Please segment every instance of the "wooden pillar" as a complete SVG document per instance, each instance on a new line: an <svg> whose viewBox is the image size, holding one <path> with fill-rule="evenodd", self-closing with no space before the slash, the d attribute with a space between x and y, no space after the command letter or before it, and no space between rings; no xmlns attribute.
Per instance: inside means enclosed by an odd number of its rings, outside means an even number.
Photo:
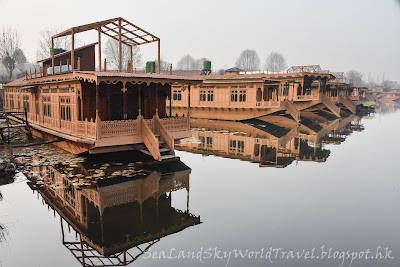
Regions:
<svg viewBox="0 0 400 267"><path fill-rule="evenodd" d="M102 66L101 53L101 27L99 27L98 30L98 57L99 71L103 70L102 69L101 64Z"/></svg>
<svg viewBox="0 0 400 267"><path fill-rule="evenodd" d="M74 31L72 28L71 35L71 63L72 71L73 73L75 69L74 50Z"/></svg>
<svg viewBox="0 0 400 267"><path fill-rule="evenodd" d="M123 88L121 90L123 94L122 96L123 104L123 117L125 121L127 118L127 90L125 86L127 85L124 82L123 84Z"/></svg>
<svg viewBox="0 0 400 267"><path fill-rule="evenodd" d="M191 88L189 83L188 88L188 112L187 114L189 122L190 120L190 105L191 107L190 100L190 90ZM189 128L190 130L190 125Z"/></svg>
<svg viewBox="0 0 400 267"><path fill-rule="evenodd" d="M156 97L156 113L155 113L158 118L158 101L159 103L158 98L158 88L159 86L157 82L155 86L156 88L155 89L156 95L155 93Z"/></svg>
<svg viewBox="0 0 400 267"><path fill-rule="evenodd" d="M160 58L161 60L160 55L160 38L158 41L158 57L157 70L157 74L160 74Z"/></svg>
<svg viewBox="0 0 400 267"><path fill-rule="evenodd" d="M169 103L170 101L169 105L170 103L169 107L170 117L172 117L172 87L171 90L170 98L169 101L170 99Z"/></svg>
<svg viewBox="0 0 400 267"><path fill-rule="evenodd" d="M318 80L319 84L318 85L318 93L322 92L321 91L321 80Z"/></svg>
<svg viewBox="0 0 400 267"><path fill-rule="evenodd" d="M52 45L51 43L52 47L52 75L54 75L54 67L55 63L54 54L54 38L51 39Z"/></svg>
<svg viewBox="0 0 400 267"><path fill-rule="evenodd" d="M119 34L118 32L119 42L119 72L123 71L122 70L122 31L121 33L122 29L121 24L122 22L120 17L118 20L118 26Z"/></svg>
<svg viewBox="0 0 400 267"><path fill-rule="evenodd" d="M134 47L130 46L130 59L132 70L133 72L133 48Z"/></svg>
<svg viewBox="0 0 400 267"><path fill-rule="evenodd" d="M96 108L96 122L99 117L99 103L100 105L99 100L99 86L96 82L96 104L95 102L96 106L95 104Z"/></svg>
<svg viewBox="0 0 400 267"><path fill-rule="evenodd" d="M139 94L138 99L139 99L139 103L138 108L139 106L139 116L141 116L141 90L142 84L139 85L139 91L138 89Z"/></svg>

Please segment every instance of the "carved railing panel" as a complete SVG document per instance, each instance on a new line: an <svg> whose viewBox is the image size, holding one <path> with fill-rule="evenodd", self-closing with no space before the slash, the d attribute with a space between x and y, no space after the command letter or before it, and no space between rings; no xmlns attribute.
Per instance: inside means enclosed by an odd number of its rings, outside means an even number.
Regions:
<svg viewBox="0 0 400 267"><path fill-rule="evenodd" d="M186 117L170 117L168 118L158 118L158 119L161 124L166 130L170 132L179 131L183 131L188 130L188 118Z"/></svg>
<svg viewBox="0 0 400 267"><path fill-rule="evenodd" d="M119 121L102 121L100 122L101 132L101 136L102 138L107 137L112 137L130 135L134 135L138 133L137 124L137 120L121 120Z"/></svg>
<svg viewBox="0 0 400 267"><path fill-rule="evenodd" d="M79 135L88 137L92 138L96 138L96 123L91 120L92 121L88 121L87 120L83 121L78 121L76 124L76 133Z"/></svg>

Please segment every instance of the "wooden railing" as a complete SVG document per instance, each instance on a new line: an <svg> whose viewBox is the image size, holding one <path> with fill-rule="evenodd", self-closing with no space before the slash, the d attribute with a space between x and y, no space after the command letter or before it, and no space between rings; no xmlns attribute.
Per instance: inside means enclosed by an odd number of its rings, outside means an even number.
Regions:
<svg viewBox="0 0 400 267"><path fill-rule="evenodd" d="M158 119L161 124L167 131L172 132L177 131L181 131L188 130L189 128L189 121L187 117L171 117L167 118L158 118Z"/></svg>
<svg viewBox="0 0 400 267"><path fill-rule="evenodd" d="M299 122L300 120L300 113L299 111L294 105L291 101L287 100L285 100L285 104L287 112L292 116L295 121Z"/></svg>
<svg viewBox="0 0 400 267"><path fill-rule="evenodd" d="M157 115L155 115L153 121L154 119L154 132L160 135L160 136L165 142L172 152L174 151L174 139L169 133L166 129L161 122L161 121Z"/></svg>
<svg viewBox="0 0 400 267"><path fill-rule="evenodd" d="M347 97L339 97L339 101L347 108L353 113L355 113L357 108L355 104Z"/></svg>
<svg viewBox="0 0 400 267"><path fill-rule="evenodd" d="M87 119L84 121L78 121L76 124L76 131L78 135L84 136L92 138L96 138L96 123L92 121L94 120L88 121Z"/></svg>
<svg viewBox="0 0 400 267"><path fill-rule="evenodd" d="M159 141L155 136L152 131L147 124L146 120L141 116L139 116L138 119L140 123L141 134L143 142L155 160L161 160L161 157L159 149Z"/></svg>
<svg viewBox="0 0 400 267"><path fill-rule="evenodd" d="M340 108L335 105L327 96L323 95L321 95L321 102L333 113L338 117L340 117Z"/></svg>
<svg viewBox="0 0 400 267"><path fill-rule="evenodd" d="M117 121L101 121L100 124L101 130L100 128L101 133L100 133L102 138L107 137L123 136L128 135L133 135L138 134L138 121L136 120L119 120Z"/></svg>

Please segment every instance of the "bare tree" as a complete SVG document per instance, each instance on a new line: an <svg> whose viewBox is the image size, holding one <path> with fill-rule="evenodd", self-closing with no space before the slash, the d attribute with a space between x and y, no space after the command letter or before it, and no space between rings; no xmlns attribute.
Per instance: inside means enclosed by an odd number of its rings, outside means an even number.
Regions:
<svg viewBox="0 0 400 267"><path fill-rule="evenodd" d="M0 58L1 62L5 68L9 80L11 80L15 71L21 69L27 61L25 56L23 52L19 47L19 36L18 32L14 29L8 28L4 28L0 33Z"/></svg>
<svg viewBox="0 0 400 267"><path fill-rule="evenodd" d="M47 28L41 31L40 34L40 39L38 44L37 57L38 60L42 59L47 58L52 55L51 54L52 43L51 40L52 36L53 36L63 31L61 29L57 27L50 27L52 28ZM71 39L68 35L63 37L55 38L54 41L54 48L61 48L67 50L71 50ZM77 43L76 37L74 41L76 45Z"/></svg>
<svg viewBox="0 0 400 267"><path fill-rule="evenodd" d="M113 39L108 39L106 43L105 50L105 54L107 59L107 63L111 63L112 64L112 68L118 68L119 66L119 43L117 40ZM138 66L142 64L142 54L139 47L135 45L132 49L133 67L134 67ZM127 66L128 60L130 60L130 47L126 45L122 44L122 66L125 67Z"/></svg>
<svg viewBox="0 0 400 267"><path fill-rule="evenodd" d="M236 67L240 68L246 71L252 71L259 70L260 66L260 59L256 51L251 49L245 49L240 55L236 62Z"/></svg>
<svg viewBox="0 0 400 267"><path fill-rule="evenodd" d="M196 66L196 64L195 59L191 56L187 54L188 55L184 55L178 62L176 66L176 69L179 70L195 70Z"/></svg>
<svg viewBox="0 0 400 267"><path fill-rule="evenodd" d="M210 59L208 59L204 57L205 58L202 58L195 60L195 70L203 70L203 62L208 60Z"/></svg>
<svg viewBox="0 0 400 267"><path fill-rule="evenodd" d="M363 75L362 73L355 70L350 70L346 73L346 77L347 83L357 86L362 86L364 83L363 78L362 80Z"/></svg>
<svg viewBox="0 0 400 267"><path fill-rule="evenodd" d="M170 69L171 62L165 61L165 60L161 58L160 61L160 71L169 71ZM157 60L153 60L157 63L158 64Z"/></svg>
<svg viewBox="0 0 400 267"><path fill-rule="evenodd" d="M273 52L269 54L266 59L265 67L268 71L275 72L280 72L286 69L287 69L287 64L285 59L283 55L279 53L275 52Z"/></svg>

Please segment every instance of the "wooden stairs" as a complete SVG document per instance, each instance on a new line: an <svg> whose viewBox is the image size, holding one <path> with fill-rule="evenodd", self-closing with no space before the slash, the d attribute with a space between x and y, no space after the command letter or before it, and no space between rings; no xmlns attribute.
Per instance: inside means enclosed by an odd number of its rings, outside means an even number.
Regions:
<svg viewBox="0 0 400 267"><path fill-rule="evenodd" d="M357 106L356 108L356 106L350 98L346 97L341 97L340 95L339 100L340 104L341 103L354 114L355 113L356 113Z"/></svg>
<svg viewBox="0 0 400 267"><path fill-rule="evenodd" d="M296 122L300 122L300 111L294 106L293 102L289 101L290 100L285 100L286 112L290 114Z"/></svg>

